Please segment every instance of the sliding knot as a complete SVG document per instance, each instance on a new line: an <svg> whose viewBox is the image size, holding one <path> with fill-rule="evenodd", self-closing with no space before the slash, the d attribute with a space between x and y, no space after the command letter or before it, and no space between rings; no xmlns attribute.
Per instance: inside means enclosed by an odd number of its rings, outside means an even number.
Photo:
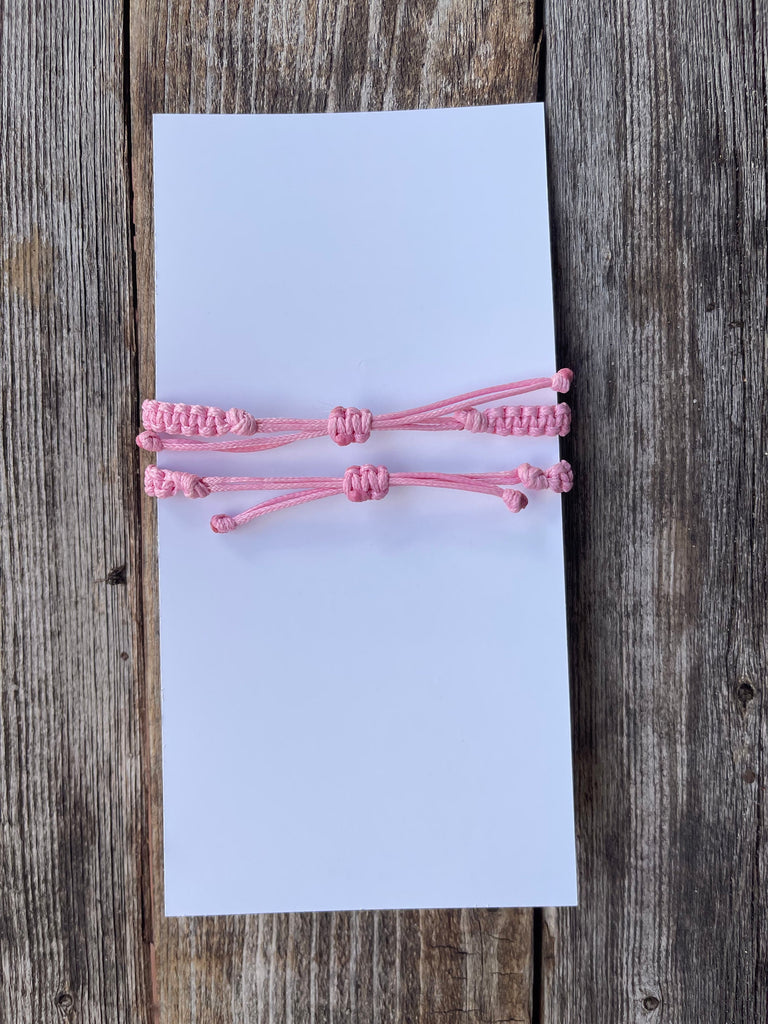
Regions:
<svg viewBox="0 0 768 1024"><path fill-rule="evenodd" d="M210 521L210 525L213 532L220 534L232 532L236 529L237 523L233 517L225 514L219 514L213 516Z"/></svg>
<svg viewBox="0 0 768 1024"><path fill-rule="evenodd" d="M529 490L542 490L548 488L548 481L545 472L540 468L524 463L518 467L518 474L522 485Z"/></svg>
<svg viewBox="0 0 768 1024"><path fill-rule="evenodd" d="M551 490L556 493L565 493L571 490L573 486L573 473L572 468L567 461L562 461L548 468L545 473L547 479Z"/></svg>
<svg viewBox="0 0 768 1024"><path fill-rule="evenodd" d="M377 467L369 464L361 466L351 466L345 472L343 480L343 489L344 493L350 501L359 502L370 500L379 500L386 496L389 490L389 473L386 467L382 466Z"/></svg>
<svg viewBox="0 0 768 1024"><path fill-rule="evenodd" d="M335 443L341 446L346 446L352 443L365 443L370 437L373 419L370 409L346 408L338 405L330 413L327 426L328 434Z"/></svg>
<svg viewBox="0 0 768 1024"><path fill-rule="evenodd" d="M462 425L462 428L474 433L484 433L488 432L489 426L489 421L487 413L471 406L457 411L453 414L453 418Z"/></svg>
<svg viewBox="0 0 768 1024"><path fill-rule="evenodd" d="M154 452L162 451L164 446L163 440L156 434L148 430L139 434L136 438L136 442L139 447L147 451Z"/></svg>
<svg viewBox="0 0 768 1024"><path fill-rule="evenodd" d="M234 408L230 408L225 415L226 423L231 433L243 436L247 436L252 435L258 432L258 420L246 411L242 409Z"/></svg>
<svg viewBox="0 0 768 1024"><path fill-rule="evenodd" d="M508 488L503 490L502 495L502 499L509 509L514 513L522 511L528 504L528 499L524 493L515 489Z"/></svg>
<svg viewBox="0 0 768 1024"><path fill-rule="evenodd" d="M565 393L569 391L574 375L570 369L561 369L554 374L551 381L551 386L554 391L561 393Z"/></svg>

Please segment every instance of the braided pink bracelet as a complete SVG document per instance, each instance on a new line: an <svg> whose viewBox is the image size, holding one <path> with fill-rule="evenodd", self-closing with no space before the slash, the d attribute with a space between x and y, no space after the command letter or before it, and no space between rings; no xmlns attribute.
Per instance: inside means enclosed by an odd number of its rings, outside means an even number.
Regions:
<svg viewBox="0 0 768 1024"><path fill-rule="evenodd" d="M520 512L528 503L527 497L511 485L519 485L530 490L549 489L556 493L568 492L573 486L573 475L569 463L562 461L544 471L525 462L512 471L471 474L416 473L389 473L385 466L366 465L349 467L342 478L330 477L201 477L190 473L164 469L151 464L145 470L145 490L148 495L163 499L179 494L194 498L204 497L211 493L253 490L289 490L295 492L270 499L234 516L217 514L211 518L211 528L217 533L226 533L265 514L333 495L345 494L350 501L359 502L384 498L392 486L422 486L454 489L487 494L501 498L512 512Z"/></svg>
<svg viewBox="0 0 768 1024"><path fill-rule="evenodd" d="M244 410L146 400L141 408L145 431L136 438L138 446L150 451L200 451L253 452L277 448L297 441L329 435L336 444L365 443L373 430L414 430L429 431L462 430L506 436L565 436L570 429L571 411L566 403L549 406L504 406L480 411L471 402L482 404L548 388L566 394L573 379L573 372L564 368L550 377L542 377L474 391L406 411L374 416L366 409L335 407L327 419L256 418ZM217 438L236 433L242 439L200 441L192 438ZM162 438L159 434L182 435L184 440ZM273 437L253 437L256 433L278 435Z"/></svg>

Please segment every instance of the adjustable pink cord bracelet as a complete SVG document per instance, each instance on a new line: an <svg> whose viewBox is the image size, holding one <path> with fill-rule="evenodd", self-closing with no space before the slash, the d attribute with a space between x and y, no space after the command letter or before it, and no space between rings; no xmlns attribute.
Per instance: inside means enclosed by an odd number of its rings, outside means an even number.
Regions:
<svg viewBox="0 0 768 1024"><path fill-rule="evenodd" d="M424 473L389 473L385 466L366 465L349 467L342 477L201 477L194 474L165 469L150 464L145 470L145 490L148 495L163 498L180 494L193 498L204 497L211 493L253 490L290 490L294 492L267 500L233 517L221 514L213 516L210 523L215 533L226 533L265 514L333 495L345 494L350 501L359 502L384 498L392 486L422 486L455 489L487 494L501 498L512 512L520 512L528 503L527 497L511 485L520 485L530 490L549 489L556 493L568 492L573 486L573 475L569 463L562 461L545 470L524 463L512 471L464 474Z"/></svg>
<svg viewBox="0 0 768 1024"><path fill-rule="evenodd" d="M507 436L565 436L570 429L571 411L566 403L549 406L506 406L480 410L470 403L482 404L544 389L566 394L574 377L570 369L562 369L550 377L541 377L474 391L406 411L373 416L368 409L335 407L327 419L256 418L244 410L233 408L226 411L217 407L146 400L142 407L143 432L136 439L138 445L149 451L207 451L254 452L276 448L302 440L328 435L338 446L366 442L373 430L413 430L430 431L463 430ZM240 439L199 441L192 438L217 438L228 434L240 435ZM184 439L164 438L159 434L182 435ZM271 437L253 437L257 434L278 435Z"/></svg>

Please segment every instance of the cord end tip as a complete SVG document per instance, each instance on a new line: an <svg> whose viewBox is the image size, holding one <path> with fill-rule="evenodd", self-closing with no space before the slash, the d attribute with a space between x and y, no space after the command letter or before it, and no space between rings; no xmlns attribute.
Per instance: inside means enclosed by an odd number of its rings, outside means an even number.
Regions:
<svg viewBox="0 0 768 1024"><path fill-rule="evenodd" d="M546 471L546 476L550 489L555 493L568 493L573 487L573 469L567 461L563 460Z"/></svg>
<svg viewBox="0 0 768 1024"><path fill-rule="evenodd" d="M556 372L552 378L551 388L558 393L568 393L574 378L573 370L567 369L561 369Z"/></svg>
<svg viewBox="0 0 768 1024"><path fill-rule="evenodd" d="M218 534L228 533L234 531L237 526L236 520L231 516L224 514L213 515L210 521L211 530Z"/></svg>
<svg viewBox="0 0 768 1024"><path fill-rule="evenodd" d="M522 511L528 504L528 499L524 493L515 489L508 489L503 492L503 500L509 509L514 513Z"/></svg>
<svg viewBox="0 0 768 1024"><path fill-rule="evenodd" d="M162 451L164 447L162 438L150 431L144 431L136 437L136 444L145 451L156 452Z"/></svg>

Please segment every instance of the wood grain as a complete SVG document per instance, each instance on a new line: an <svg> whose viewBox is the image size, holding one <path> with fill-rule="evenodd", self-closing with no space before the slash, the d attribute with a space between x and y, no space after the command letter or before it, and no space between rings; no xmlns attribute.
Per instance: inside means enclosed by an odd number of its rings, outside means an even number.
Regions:
<svg viewBox="0 0 768 1024"><path fill-rule="evenodd" d="M340 2L206 3L199 0L169 0L164 4L134 0L130 6L131 126L142 396L154 394L151 113L155 112L274 112L381 109L533 100L538 84L538 50L532 3L452 1L407 3L382 0ZM153 814L154 932L156 947L156 1004L161 1022L359 1022L365 1024L414 1024L435 1020L450 1024L532 1019L532 916L530 911L435 911L181 919L162 918L161 794L157 630L156 530L151 502L146 504L143 523L145 599Z"/></svg>
<svg viewBox="0 0 768 1024"><path fill-rule="evenodd" d="M766 676L768 624L766 365L766 74L768 33L765 5L728 0L712 4L630 2L579 4L548 0L546 88L557 317L562 357L577 373L571 453L579 483L568 505L566 526L581 907L545 913L541 1020L547 1024L577 1021L646 1022L763 1022L768 1004L766 886Z"/></svg>
<svg viewBox="0 0 768 1024"><path fill-rule="evenodd" d="M150 115L154 111L285 111L389 108L534 99L541 66L531 2L323 2L8 0L0 6L0 388L3 416L0 483L1 657L0 732L0 1019L4 1022L321 1022L636 1022L763 1021L768 1001L766 885L766 485L766 12L748 1L583 4L548 0L546 82L556 305L561 356L580 374L573 400L577 428L568 446L579 480L566 514L581 907L545 911L539 939L540 980L534 977L530 912L460 911L162 920L155 526L151 506L140 506L134 431L140 395L153 392L153 294Z"/></svg>
<svg viewBox="0 0 768 1024"><path fill-rule="evenodd" d="M39 0L33 3L11 0L0 5L0 388L3 422L0 456L0 532L2 689L0 695L0 1019L3 1023L148 1021L149 960L145 924L147 811L141 765L141 655L137 462L132 436L137 407L137 362L134 330L121 4L107 0Z"/></svg>

